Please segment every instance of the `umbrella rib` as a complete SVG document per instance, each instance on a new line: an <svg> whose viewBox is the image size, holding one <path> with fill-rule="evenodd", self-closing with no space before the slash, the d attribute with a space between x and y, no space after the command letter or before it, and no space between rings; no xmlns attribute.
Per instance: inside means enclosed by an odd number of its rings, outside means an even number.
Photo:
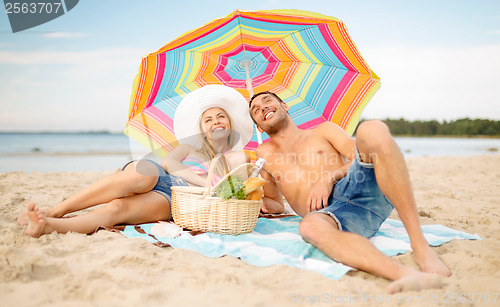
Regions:
<svg viewBox="0 0 500 307"><path fill-rule="evenodd" d="M335 66L340 68L349 71L349 68L345 67L346 68L335 65L335 62L332 62L331 57L328 56L318 44L317 40L315 40L311 30L318 27L319 24L315 24L290 33L284 36L280 37L280 39L274 42L270 45L265 48L273 51L278 48L280 41L284 41L287 37L294 36L301 32L305 33L306 36L310 38L313 43L313 45L317 47L316 50L328 61L330 65ZM325 65L319 61L315 61L312 59L310 57L298 43L296 44L302 52L308 59L312 63L320 65ZM343 53L343 59L354 67L351 61ZM367 70L368 74L372 78L371 72L368 68ZM351 46L351 40L350 40L345 42ZM291 38L297 43L296 37ZM342 35L345 40L345 35L343 32ZM301 61L299 62L307 63L307 61ZM358 53L355 53L355 56L358 57ZM268 61L269 57L264 56ZM322 23L323 24L327 24L330 22ZM281 62L286 62L285 60ZM262 50L260 53L262 54Z"/></svg>
<svg viewBox="0 0 500 307"><path fill-rule="evenodd" d="M249 96L252 97L254 94L252 79L249 72L248 67L248 63L249 59L247 59L246 45L244 40L242 26L241 21L241 17L238 10L238 23L239 27L238 28L240 33L241 43L243 49L244 63L243 63L245 70L245 76L247 91L249 92ZM261 142L259 136L259 143Z"/></svg>
<svg viewBox="0 0 500 307"><path fill-rule="evenodd" d="M278 46L278 42L280 41L284 41L284 39L291 36L301 32L304 31L309 30L316 27L315 25L311 25L311 26L289 33L286 35L279 38L279 40L275 41L271 44L269 46L265 46L267 50L268 48L272 50L277 48L279 47L273 48L272 47L273 45ZM240 29L240 31L242 38L242 43L243 41L243 37L242 32ZM319 63L311 61L311 63L314 63L319 64ZM262 50L260 53L262 54ZM244 49L244 44L243 47ZM241 27L239 28L241 29Z"/></svg>
<svg viewBox="0 0 500 307"><path fill-rule="evenodd" d="M212 61L225 68L228 66L223 64L216 58L216 57L214 54L210 53L206 53L202 51L194 50L191 51L191 53L197 53L202 55L207 54L210 61ZM243 74L238 73L237 71L232 71L236 73L235 74L243 79L245 79L245 75ZM169 52L174 53L185 54L185 51L181 51L175 50ZM219 57L220 57L220 55L216 56Z"/></svg>

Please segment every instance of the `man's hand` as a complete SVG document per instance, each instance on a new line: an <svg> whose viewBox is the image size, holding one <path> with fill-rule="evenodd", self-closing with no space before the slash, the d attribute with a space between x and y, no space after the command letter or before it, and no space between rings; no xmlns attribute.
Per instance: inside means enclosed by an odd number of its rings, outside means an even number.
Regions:
<svg viewBox="0 0 500 307"><path fill-rule="evenodd" d="M316 211L328 206L328 199L332 191L334 184L337 182L333 180L320 180L310 191L307 200L306 208L308 208L308 212Z"/></svg>
<svg viewBox="0 0 500 307"><path fill-rule="evenodd" d="M263 202L261 207L261 211L258 216L263 216L263 214L279 214L284 212L284 205L274 200L264 196L263 198Z"/></svg>

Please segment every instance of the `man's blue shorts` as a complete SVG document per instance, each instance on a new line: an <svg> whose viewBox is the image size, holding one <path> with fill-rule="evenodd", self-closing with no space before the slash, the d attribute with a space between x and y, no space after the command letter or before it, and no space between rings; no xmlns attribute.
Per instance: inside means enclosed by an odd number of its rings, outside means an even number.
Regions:
<svg viewBox="0 0 500 307"><path fill-rule="evenodd" d="M328 206L322 209L309 213L322 213L330 215L337 223L340 230L359 234L367 238L372 237L391 213L394 208L390 201L384 196L379 187L375 178L374 165L369 163L362 162L356 147L356 157L349 169L347 175L334 185L333 191L328 200Z"/></svg>

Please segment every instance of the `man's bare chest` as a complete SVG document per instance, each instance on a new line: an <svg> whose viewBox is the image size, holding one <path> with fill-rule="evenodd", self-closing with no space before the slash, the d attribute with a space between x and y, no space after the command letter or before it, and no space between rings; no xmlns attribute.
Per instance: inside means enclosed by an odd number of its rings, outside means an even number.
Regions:
<svg viewBox="0 0 500 307"><path fill-rule="evenodd" d="M278 183L285 179L288 181L301 176L307 176L309 172L326 170L332 168L336 168L343 163L340 154L332 146L322 146L317 144L314 146L295 146L295 150L272 153L266 161L266 169Z"/></svg>

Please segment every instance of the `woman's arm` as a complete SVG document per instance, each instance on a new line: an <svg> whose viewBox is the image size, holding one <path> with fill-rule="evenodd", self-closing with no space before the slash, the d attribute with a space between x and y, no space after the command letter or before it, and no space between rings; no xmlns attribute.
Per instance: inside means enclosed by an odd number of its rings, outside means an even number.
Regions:
<svg viewBox="0 0 500 307"><path fill-rule="evenodd" d="M162 167L170 174L174 176L181 177L188 182L194 185L199 186L206 186L206 179L196 174L184 165L181 162L192 152L196 150L196 148L190 145L184 144L180 144L171 152L166 155L163 159L162 163Z"/></svg>
<svg viewBox="0 0 500 307"><path fill-rule="evenodd" d="M248 155L242 150L238 151L232 152L225 154L226 161L228 165L230 170L231 170L245 163L249 163L250 159Z"/></svg>

